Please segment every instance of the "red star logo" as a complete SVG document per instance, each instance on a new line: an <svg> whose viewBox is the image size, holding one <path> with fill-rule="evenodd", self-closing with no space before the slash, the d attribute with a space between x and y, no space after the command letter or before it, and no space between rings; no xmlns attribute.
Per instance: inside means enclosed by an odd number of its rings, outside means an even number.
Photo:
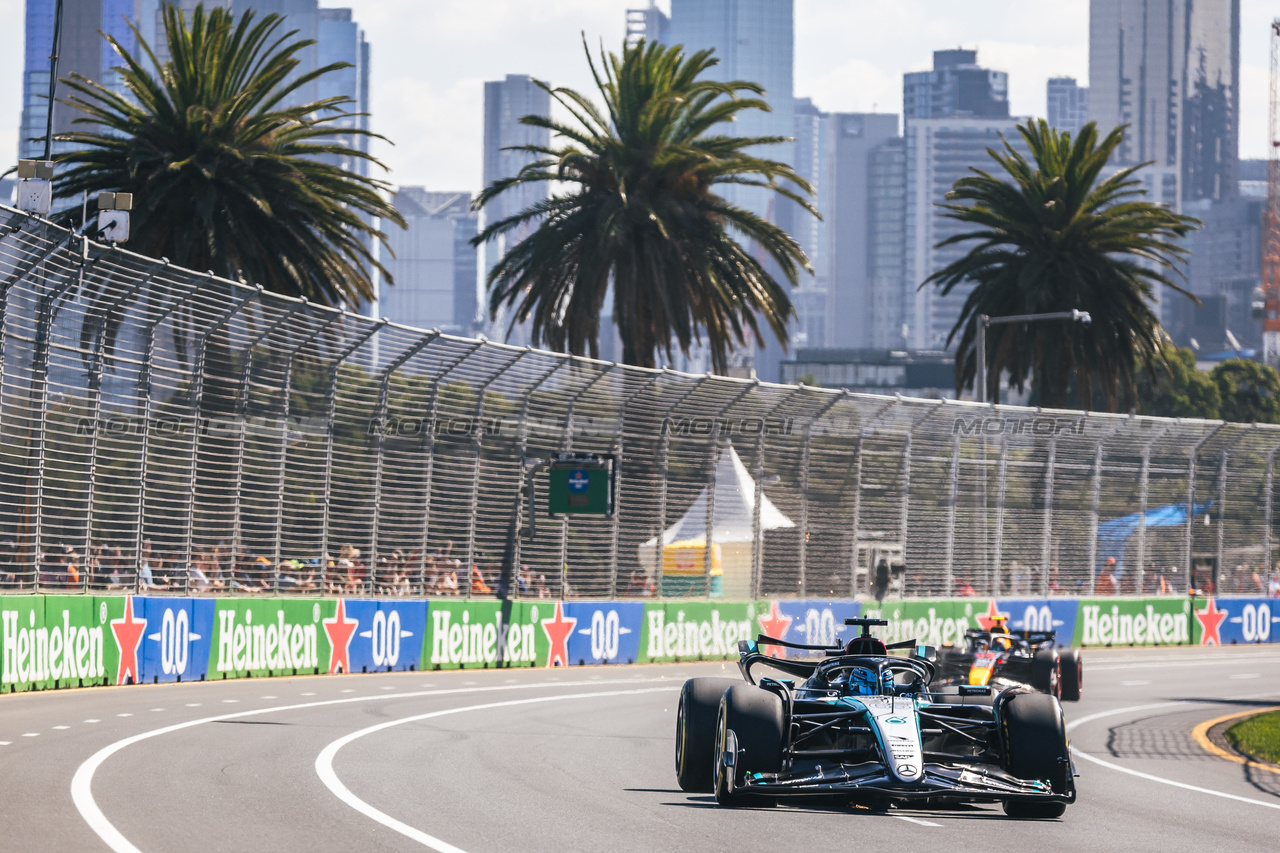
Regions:
<svg viewBox="0 0 1280 853"><path fill-rule="evenodd" d="M337 602L337 609L333 618L321 620L331 645L329 665L329 674L335 674L340 668L343 673L350 673L349 652L349 645L359 623L358 620L346 620L344 599L339 598Z"/></svg>
<svg viewBox="0 0 1280 853"><path fill-rule="evenodd" d="M781 640L786 639L786 634L793 619L781 613L777 600L772 600L768 613L758 616L757 620L763 634L772 638ZM779 656L786 657L786 650L782 647L771 647L776 648Z"/></svg>
<svg viewBox="0 0 1280 853"><path fill-rule="evenodd" d="M570 665L567 647L567 642L573 631L578 621L576 617L565 617L563 613L563 603L556 601L553 618L540 620L541 627L549 641L550 645L547 667L551 668L557 664L564 666Z"/></svg>
<svg viewBox="0 0 1280 853"><path fill-rule="evenodd" d="M135 685L140 681L138 658L138 649L147 624L147 619L135 619L133 602L134 596L126 596L124 617L111 620L111 626L119 652L119 660L116 684L125 684L128 676Z"/></svg>
<svg viewBox="0 0 1280 853"><path fill-rule="evenodd" d="M989 631L993 629L999 620L1008 620L1010 615L1008 612L1002 612L998 610L995 599L990 599L988 610L985 614L975 614L975 620L982 630Z"/></svg>
<svg viewBox="0 0 1280 853"><path fill-rule="evenodd" d="M1220 626L1227 616L1229 611L1216 609L1215 599L1210 597L1204 611L1196 611L1195 615L1202 627L1201 645L1221 645Z"/></svg>

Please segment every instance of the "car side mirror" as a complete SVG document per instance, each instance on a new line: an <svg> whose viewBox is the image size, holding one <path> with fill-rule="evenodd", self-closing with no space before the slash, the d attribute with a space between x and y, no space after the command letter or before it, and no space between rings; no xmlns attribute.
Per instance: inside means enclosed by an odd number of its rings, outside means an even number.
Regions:
<svg viewBox="0 0 1280 853"><path fill-rule="evenodd" d="M937 651L936 647L924 645L917 645L911 654L911 657L925 660L933 662L937 660Z"/></svg>

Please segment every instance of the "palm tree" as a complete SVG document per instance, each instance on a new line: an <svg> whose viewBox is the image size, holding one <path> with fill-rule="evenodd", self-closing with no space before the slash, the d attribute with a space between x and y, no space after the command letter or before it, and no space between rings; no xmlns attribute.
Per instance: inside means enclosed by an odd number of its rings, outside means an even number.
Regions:
<svg viewBox="0 0 1280 853"><path fill-rule="evenodd" d="M659 351L671 356L673 344L686 353L706 335L714 371L726 372L730 348L746 343L748 330L759 340L762 319L785 348L788 322L795 314L786 292L765 267L768 257L793 286L801 269L812 271L800 245L778 227L716 193L725 186L759 187L782 195L817 215L805 197L813 190L790 166L749 152L788 140L783 137L734 137L711 132L747 110L769 110L760 86L743 81L715 82L701 76L718 62L708 49L686 56L681 48L641 42L617 54L601 52L599 67L587 49L587 57L604 109L579 92L538 83L572 117L569 123L527 115L520 122L552 131L558 137L553 146L518 146L537 158L515 176L492 183L476 201L479 208L514 186L559 181L561 193L490 225L474 241L476 245L529 225L537 228L508 251L488 277L490 315L514 305L513 325L530 320L535 343L575 354L598 355L599 317L612 284L614 320L619 329L625 363L653 367Z"/></svg>
<svg viewBox="0 0 1280 853"><path fill-rule="evenodd" d="M1006 174L997 176L975 168L948 193L943 216L977 227L937 243L937 248L978 241L965 256L929 276L921 286L937 285L943 295L966 283L975 284L949 337L948 346L960 335L956 364L957 392L973 386L976 370L976 329L979 315L1000 316L1079 310L1091 313L1092 325L1052 322L992 326L989 335L988 399L995 399L1001 373L1007 371L1011 384L1022 390L1030 378L1043 406L1062 407L1070 403L1073 390L1080 407L1091 408L1097 393L1108 409L1115 410L1121 398L1131 405L1137 371L1144 368L1154 379L1156 366L1164 367L1163 331L1151 304L1159 284L1193 299L1169 274L1189 253L1179 242L1200 223L1147 200L1135 173L1146 164L1124 168L1105 178L1101 175L1124 136L1124 128L1115 128L1099 144L1097 127L1090 122L1075 137L1055 130L1042 120L1017 127L1030 152L1030 162L1006 140L1003 152L987 151Z"/></svg>
<svg viewBox="0 0 1280 853"><path fill-rule="evenodd" d="M165 257L182 266L261 284L268 290L331 305L373 299L372 269L391 277L370 251L374 239L386 243L385 235L369 224L375 216L404 226L404 221L380 194L389 185L333 165L330 159L349 158L382 165L364 152L339 143L336 136L376 136L370 132L332 123L355 116L345 110L351 100L342 96L291 106L289 98L309 83L348 64L336 63L291 77L299 64L298 53L315 42L295 38L296 32L279 33L284 18L273 14L256 21L251 10L237 18L227 10L195 7L189 27L183 13L171 4L164 7L165 40L170 60L162 63L135 27L133 31L146 62L106 36L124 64L119 70L126 95L74 74L66 83L75 93L66 102L86 114L75 121L95 128L62 134L56 139L83 147L58 158L70 167L60 175L56 194L67 198L106 190L134 193L131 248L153 257Z"/></svg>

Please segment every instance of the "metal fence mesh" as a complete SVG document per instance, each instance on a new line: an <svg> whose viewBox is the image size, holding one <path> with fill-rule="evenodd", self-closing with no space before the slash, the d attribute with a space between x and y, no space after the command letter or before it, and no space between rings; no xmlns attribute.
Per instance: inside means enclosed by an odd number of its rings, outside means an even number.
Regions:
<svg viewBox="0 0 1280 853"><path fill-rule="evenodd" d="M104 246L5 208L0 215L0 583L7 591L137 589L178 591L582 596L706 594L710 579L724 596L865 594L875 587L878 561L891 565L889 595L1108 593L1172 590L1215 582L1221 590L1252 589L1273 567L1273 475L1280 428L1050 411L871 396L632 368L444 335L321 308ZM521 488L529 463L571 450L618 456L617 510L611 518L542 518L528 540ZM534 479L538 506L546 507L546 478Z"/></svg>

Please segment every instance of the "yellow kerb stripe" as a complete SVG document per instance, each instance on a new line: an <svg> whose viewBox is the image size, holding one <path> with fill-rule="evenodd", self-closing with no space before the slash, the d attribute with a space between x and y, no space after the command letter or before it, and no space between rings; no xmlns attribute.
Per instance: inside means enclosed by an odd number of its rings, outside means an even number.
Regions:
<svg viewBox="0 0 1280 853"><path fill-rule="evenodd" d="M1280 705L1275 707L1246 711L1223 716L1200 723L1192 730L1192 736L1203 749L1221 758L1240 764L1275 773L1280 774L1280 768L1264 764L1227 752L1211 742L1207 734L1209 730L1218 724L1237 719L1280 710Z"/></svg>

